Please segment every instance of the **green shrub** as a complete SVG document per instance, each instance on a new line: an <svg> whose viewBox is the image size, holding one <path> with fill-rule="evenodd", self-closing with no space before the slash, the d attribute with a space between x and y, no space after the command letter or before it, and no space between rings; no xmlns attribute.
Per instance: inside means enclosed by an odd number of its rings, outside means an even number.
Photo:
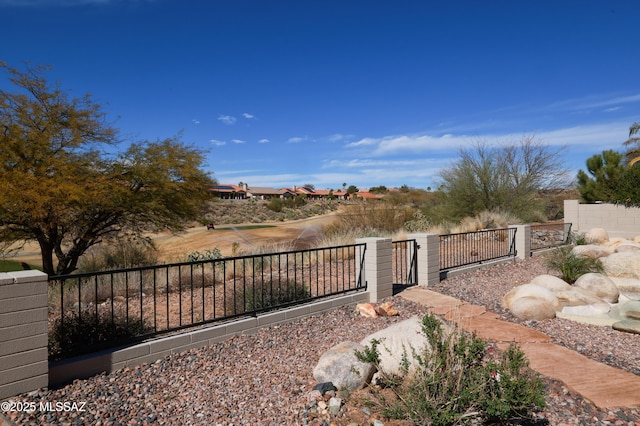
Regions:
<svg viewBox="0 0 640 426"><path fill-rule="evenodd" d="M572 251L573 246L569 245L558 248L546 254L545 259L545 264L548 268L556 271L560 273L563 280L572 285L581 276L587 273L594 272L603 272L603 266L599 260L587 257L580 257L575 255Z"/></svg>
<svg viewBox="0 0 640 426"><path fill-rule="evenodd" d="M282 212L283 206L283 201L279 198L272 198L266 205L266 207L270 210L274 212Z"/></svg>
<svg viewBox="0 0 640 426"><path fill-rule="evenodd" d="M100 314L96 317L92 312L81 314L76 313L64 315L64 322L60 317L55 320L49 332L49 355L51 359L59 359L62 355L69 357L84 354L130 342L139 336L152 331L151 327L144 321L137 319L128 321L124 318L117 315L112 319L110 314Z"/></svg>
<svg viewBox="0 0 640 426"><path fill-rule="evenodd" d="M406 420L419 425L451 425L470 421L501 422L514 418L522 419L531 418L534 410L545 406L543 381L537 374L528 368L528 361L515 342L500 356L481 339L464 333L457 327L450 332L444 330L442 321L430 313L423 317L422 331L428 343L425 350L420 353L412 349L410 355L405 350L400 376L385 376L383 384L392 390L393 398L373 388L378 406L386 418ZM375 342L372 346L355 353L362 362L377 362L379 353L377 347L381 342ZM409 356L415 360L415 371L409 375Z"/></svg>
<svg viewBox="0 0 640 426"><path fill-rule="evenodd" d="M187 258L187 262L194 262L199 261L214 260L224 258L221 252L216 246L211 250L207 250L202 253L198 251L194 251L188 254Z"/></svg>
<svg viewBox="0 0 640 426"><path fill-rule="evenodd" d="M278 281L273 280L246 287L243 291L237 292L235 299L236 306L244 307L243 311L248 312L256 310L265 310L293 302L307 299L311 297L311 293L305 283L297 283L293 280Z"/></svg>

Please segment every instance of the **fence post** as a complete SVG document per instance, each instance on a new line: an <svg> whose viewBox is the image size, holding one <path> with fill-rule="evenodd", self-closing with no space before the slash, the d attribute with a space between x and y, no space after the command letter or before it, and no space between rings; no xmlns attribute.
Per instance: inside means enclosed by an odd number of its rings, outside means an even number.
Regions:
<svg viewBox="0 0 640 426"><path fill-rule="evenodd" d="M48 275L36 270L26 270L0 274L0 400L48 386Z"/></svg>
<svg viewBox="0 0 640 426"><path fill-rule="evenodd" d="M408 239L415 239L419 247L417 257L418 268L417 284L426 287L440 283L440 240L438 234L417 233L408 235Z"/></svg>
<svg viewBox="0 0 640 426"><path fill-rule="evenodd" d="M516 257L520 259L526 259L531 257L531 225L514 225L508 227L516 229L515 243L516 253Z"/></svg>
<svg viewBox="0 0 640 426"><path fill-rule="evenodd" d="M364 278L367 283L367 290L370 295L370 302L375 303L385 298L393 295L393 280L392 257L392 240L388 238L360 238L355 241L359 244L366 243L364 274Z"/></svg>

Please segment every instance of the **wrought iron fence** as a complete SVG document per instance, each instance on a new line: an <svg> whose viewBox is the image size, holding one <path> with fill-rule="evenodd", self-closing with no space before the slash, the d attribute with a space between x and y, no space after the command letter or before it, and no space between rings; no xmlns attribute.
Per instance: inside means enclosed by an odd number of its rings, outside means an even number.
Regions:
<svg viewBox="0 0 640 426"><path fill-rule="evenodd" d="M417 284L417 249L419 248L415 239L392 242L392 258L393 280L393 285L405 287L415 285Z"/></svg>
<svg viewBox="0 0 640 426"><path fill-rule="evenodd" d="M439 241L440 263L440 270L444 271L458 267L485 262L486 261L516 256L515 242L516 228L503 228L499 229L484 230L473 232L449 234L440 235Z"/></svg>
<svg viewBox="0 0 640 426"><path fill-rule="evenodd" d="M365 243L341 246L171 264L92 273L55 276L49 278L49 347L50 359L55 360L114 346L181 329L242 316L254 316L259 313L317 299L367 289L363 278Z"/></svg>
<svg viewBox="0 0 640 426"><path fill-rule="evenodd" d="M569 242L572 225L571 223L546 223L544 224L534 224L530 225L530 243L531 251L534 251L558 246L570 243Z"/></svg>

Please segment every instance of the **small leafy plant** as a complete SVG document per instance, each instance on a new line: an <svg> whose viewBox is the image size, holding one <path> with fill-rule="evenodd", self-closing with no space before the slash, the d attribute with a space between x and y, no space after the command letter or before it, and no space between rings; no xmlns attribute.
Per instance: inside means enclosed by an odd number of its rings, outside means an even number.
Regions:
<svg viewBox="0 0 640 426"><path fill-rule="evenodd" d="M587 273L594 272L603 272L603 267L600 260L587 257L576 256L572 251L573 246L563 246L548 253L545 257L545 264L549 269L554 270L560 273L563 280L572 285L581 276Z"/></svg>
<svg viewBox="0 0 640 426"><path fill-rule="evenodd" d="M442 321L433 315L428 314L423 317L422 331L428 343L420 353L412 348L411 353L403 352L401 372L398 376L384 375L384 390L373 388L375 402L387 418L403 420L422 425L449 425L470 422L503 422L514 418L531 419L535 410L545 406L543 381L537 374L528 368L528 359L514 342L500 355L482 339L462 332L459 327L454 327L452 331L444 330ZM362 362L378 362L378 341L355 354ZM414 370L410 373L410 356L413 360ZM390 397L387 388L392 391Z"/></svg>

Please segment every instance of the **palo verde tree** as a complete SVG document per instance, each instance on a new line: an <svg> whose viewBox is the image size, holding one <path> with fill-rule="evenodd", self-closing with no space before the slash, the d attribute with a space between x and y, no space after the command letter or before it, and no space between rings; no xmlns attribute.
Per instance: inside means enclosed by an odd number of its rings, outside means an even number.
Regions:
<svg viewBox="0 0 640 426"><path fill-rule="evenodd" d="M544 212L543 200L539 196L539 190L558 189L565 188L568 184L567 173L560 156L562 148L552 148L531 137L524 137L519 142L492 146L484 142L478 142L459 150L459 159L440 173L439 188L442 199L441 207L451 219L460 219L466 216L474 216L484 210L499 210L511 213L523 220L529 220L536 217L536 212Z"/></svg>
<svg viewBox="0 0 640 426"><path fill-rule="evenodd" d="M112 242L127 236L140 236L147 231L167 230L178 231L201 214L209 197L208 189L214 181L202 170L204 153L180 142L179 137L152 142L131 143L126 150L116 153L118 131L106 122L104 113L89 95L79 98L71 98L57 86L50 87L44 77L46 67L27 67L23 72L0 62L0 70L7 74L12 91L0 89L0 215L0 241L9 242L35 240L40 246L44 271L49 274L67 274L76 270L79 258L91 247L102 242Z"/></svg>

